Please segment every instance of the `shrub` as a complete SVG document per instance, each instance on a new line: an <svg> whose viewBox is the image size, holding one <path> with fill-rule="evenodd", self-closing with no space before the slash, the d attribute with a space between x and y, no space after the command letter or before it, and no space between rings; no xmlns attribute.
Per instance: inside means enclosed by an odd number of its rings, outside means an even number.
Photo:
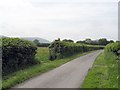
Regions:
<svg viewBox="0 0 120 90"><path fill-rule="evenodd" d="M2 38L2 71L3 75L13 72L26 66L30 65L35 64L34 55L35 57L37 47L36 46L35 44L29 41L20 39L18 38Z"/></svg>
<svg viewBox="0 0 120 90"><path fill-rule="evenodd" d="M108 44L105 48L105 51L112 52L116 54L116 55L120 55L120 42L114 42L116 43L112 43Z"/></svg>
<svg viewBox="0 0 120 90"><path fill-rule="evenodd" d="M52 60L59 58L64 58L64 57L72 55L79 52L82 52L80 53L89 51L94 50L103 49L103 46L99 47L101 46L96 46L90 45L80 44L71 42L59 41L60 40L52 42L50 46L49 45L50 56L49 54L49 59Z"/></svg>

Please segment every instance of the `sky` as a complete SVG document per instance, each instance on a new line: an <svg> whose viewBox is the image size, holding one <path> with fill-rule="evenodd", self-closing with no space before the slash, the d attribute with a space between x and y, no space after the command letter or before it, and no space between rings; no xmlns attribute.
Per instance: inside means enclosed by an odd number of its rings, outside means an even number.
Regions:
<svg viewBox="0 0 120 90"><path fill-rule="evenodd" d="M96 39L103 38L107 38L108 40L112 39L113 40L117 40L118 38L118 0L0 0L0 34L3 35L13 37L39 37L52 41L55 39L59 38L64 39L72 39L76 41L78 40L82 40L86 38Z"/></svg>

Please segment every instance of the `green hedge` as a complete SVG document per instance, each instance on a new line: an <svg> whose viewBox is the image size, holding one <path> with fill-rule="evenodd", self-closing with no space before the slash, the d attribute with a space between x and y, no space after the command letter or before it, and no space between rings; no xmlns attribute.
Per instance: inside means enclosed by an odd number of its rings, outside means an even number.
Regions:
<svg viewBox="0 0 120 90"><path fill-rule="evenodd" d="M112 52L116 54L116 55L120 55L120 42L114 42L116 43L112 43L108 44L105 48L105 51Z"/></svg>
<svg viewBox="0 0 120 90"><path fill-rule="evenodd" d="M29 41L20 39L18 38L2 38L2 71L3 75L10 73L22 68L27 66L30 65L35 64L34 55L35 57L37 47L36 46L35 44Z"/></svg>
<svg viewBox="0 0 120 90"><path fill-rule="evenodd" d="M103 46L99 46L89 45L81 44L70 42L59 41L55 41L52 43L51 44L49 47L49 53L50 51L49 59L52 60L59 58L64 58L64 57L72 55L79 52L85 52L94 50L103 49L104 47Z"/></svg>

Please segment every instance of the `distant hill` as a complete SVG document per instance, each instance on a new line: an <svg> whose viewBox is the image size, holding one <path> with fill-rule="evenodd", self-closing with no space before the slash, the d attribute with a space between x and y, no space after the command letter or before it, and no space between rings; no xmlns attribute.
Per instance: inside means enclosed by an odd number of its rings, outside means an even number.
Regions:
<svg viewBox="0 0 120 90"><path fill-rule="evenodd" d="M22 37L22 39L29 40L30 41L34 41L35 39L39 40L40 43L51 43L51 42L45 39L37 37Z"/></svg>
<svg viewBox="0 0 120 90"><path fill-rule="evenodd" d="M35 39L39 40L40 43L51 43L51 42L45 39L37 37L16 37L14 38L19 38L31 41L34 41ZM7 36L1 35L0 34L0 38L7 38ZM13 38L12 36L11 38Z"/></svg>
<svg viewBox="0 0 120 90"><path fill-rule="evenodd" d="M2 35L0 35L0 38L6 38L6 36Z"/></svg>

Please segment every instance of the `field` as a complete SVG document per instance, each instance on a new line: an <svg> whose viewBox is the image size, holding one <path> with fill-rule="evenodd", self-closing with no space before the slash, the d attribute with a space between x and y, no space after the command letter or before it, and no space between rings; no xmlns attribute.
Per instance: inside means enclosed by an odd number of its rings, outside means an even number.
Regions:
<svg viewBox="0 0 120 90"><path fill-rule="evenodd" d="M46 47L42 48L38 48L37 50L36 59L39 63L37 65L31 66L27 68L16 72L8 75L4 77L3 76L2 87L4 89L10 88L17 84L22 82L28 79L41 74L48 71L49 70L53 69L59 66L72 60L83 55L90 53L90 52L83 53L79 53L74 55L72 55L69 57L67 57L63 59L58 59L54 61L50 61L48 58L49 53L48 48L44 48Z"/></svg>
<svg viewBox="0 0 120 90"><path fill-rule="evenodd" d="M118 61L117 59L116 61L117 57L114 53L110 52L104 52L100 54L94 63L93 67L92 67L88 73L87 77L86 77L82 86L84 88L118 88L118 83L119 79L118 81L119 76L118 71Z"/></svg>

